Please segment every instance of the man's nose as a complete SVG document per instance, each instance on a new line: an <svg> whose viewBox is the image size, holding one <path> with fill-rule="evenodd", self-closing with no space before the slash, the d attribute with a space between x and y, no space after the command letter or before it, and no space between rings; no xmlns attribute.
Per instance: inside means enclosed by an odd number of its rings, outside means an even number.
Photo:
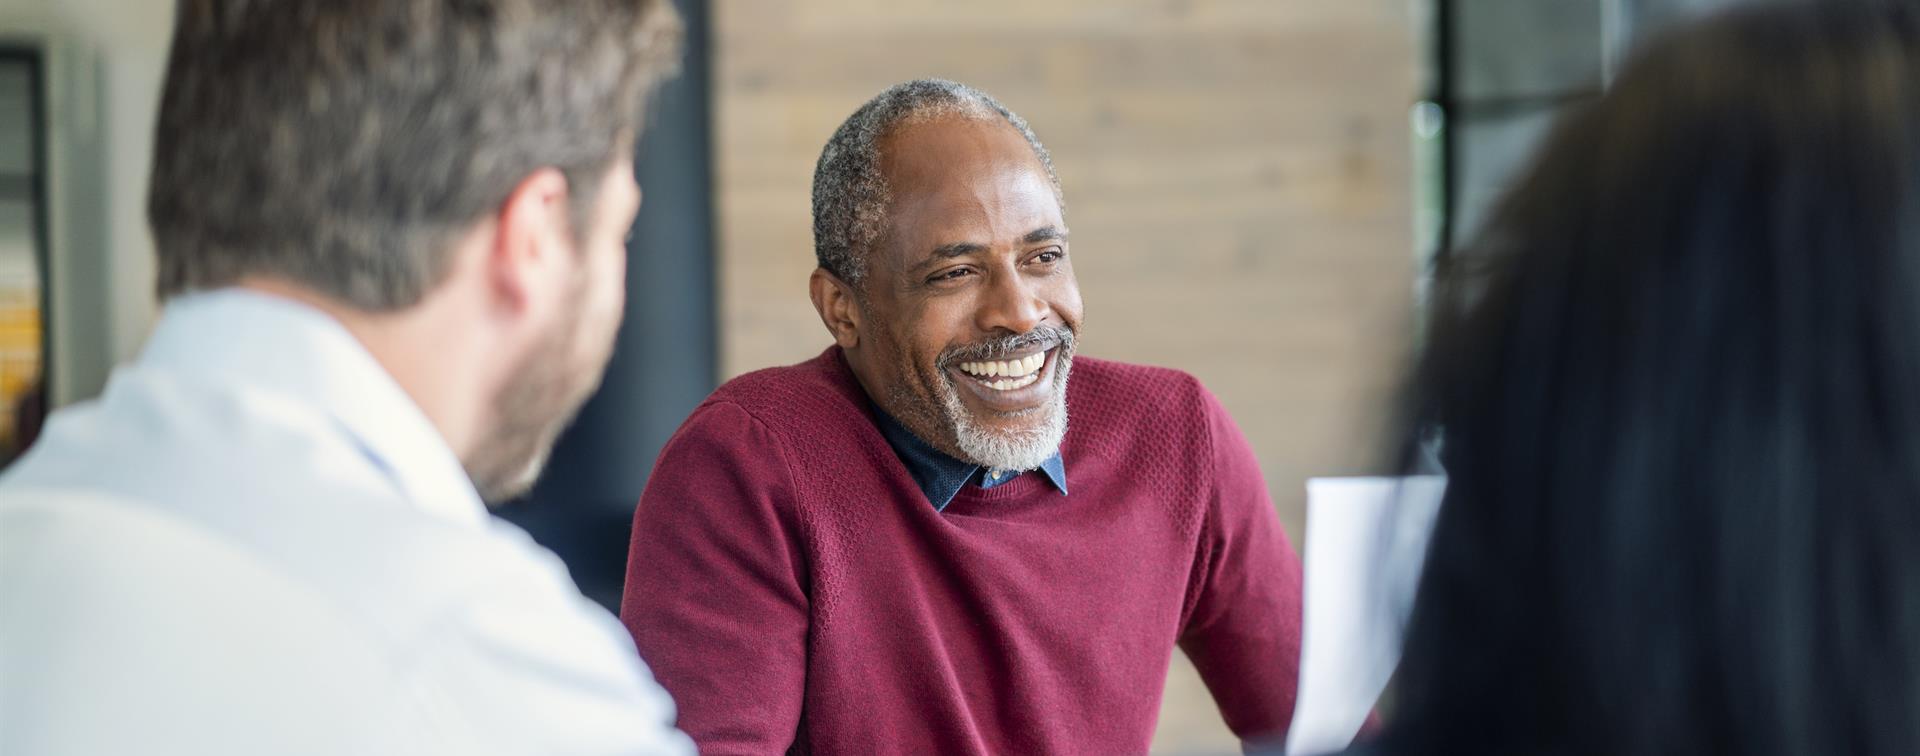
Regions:
<svg viewBox="0 0 1920 756"><path fill-rule="evenodd" d="M1003 331L1018 334L1027 334L1045 321L1052 309L1033 282L1013 271L1004 271L993 274L985 300L977 316L977 325L985 332Z"/></svg>

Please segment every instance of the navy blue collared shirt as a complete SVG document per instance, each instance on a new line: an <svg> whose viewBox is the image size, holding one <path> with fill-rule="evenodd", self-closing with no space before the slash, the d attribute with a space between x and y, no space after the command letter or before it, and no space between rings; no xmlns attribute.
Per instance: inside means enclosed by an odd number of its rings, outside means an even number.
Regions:
<svg viewBox="0 0 1920 756"><path fill-rule="evenodd" d="M876 406L874 412L878 427L936 511L942 511L964 487L971 484L988 490L1017 478L1021 473L1002 471L996 476L982 466L956 459L936 449L916 436L883 410ZM1063 460L1057 450L1038 469L1063 496L1068 492Z"/></svg>

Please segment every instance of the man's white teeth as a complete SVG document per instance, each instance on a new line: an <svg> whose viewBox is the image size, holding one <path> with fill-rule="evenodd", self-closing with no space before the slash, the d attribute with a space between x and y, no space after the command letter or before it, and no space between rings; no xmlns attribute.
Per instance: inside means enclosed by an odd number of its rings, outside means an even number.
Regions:
<svg viewBox="0 0 1920 756"><path fill-rule="evenodd" d="M962 371L974 376L987 378L1004 377L1012 380L992 381L984 381L987 385L998 390L1011 390L1029 385L1038 378L1037 372L1045 363L1045 353L1041 352L1021 359L1004 361L970 362L963 363L959 366Z"/></svg>
<svg viewBox="0 0 1920 756"><path fill-rule="evenodd" d="M1001 391L1008 391L1025 387L1032 384L1040 378L1037 374L1030 374L1023 377L984 382L988 387Z"/></svg>

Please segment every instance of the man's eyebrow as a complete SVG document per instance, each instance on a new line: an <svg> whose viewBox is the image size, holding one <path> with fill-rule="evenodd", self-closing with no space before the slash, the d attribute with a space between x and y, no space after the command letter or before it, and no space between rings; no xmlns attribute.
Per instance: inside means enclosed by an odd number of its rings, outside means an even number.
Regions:
<svg viewBox="0 0 1920 756"><path fill-rule="evenodd" d="M968 242L957 242L938 246L932 249L930 255L911 266L906 272L910 275L916 275L945 261L958 257L989 251L989 247L983 244Z"/></svg>
<svg viewBox="0 0 1920 756"><path fill-rule="evenodd" d="M1022 239L1023 243L1034 244L1049 241L1063 241L1068 237L1065 229L1053 226L1045 226L1030 232Z"/></svg>
<svg viewBox="0 0 1920 756"><path fill-rule="evenodd" d="M938 246L932 249L930 256L913 266L912 271L916 272L953 258L990 251L990 245L973 242L957 242ZM1064 241L1067 237L1067 230L1054 226L1044 226L1028 233L1020 240L1024 244L1035 244L1050 241Z"/></svg>
<svg viewBox="0 0 1920 756"><path fill-rule="evenodd" d="M983 244L968 242L962 242L942 245L934 248L932 254L935 260L950 259L956 257L988 251L988 246Z"/></svg>

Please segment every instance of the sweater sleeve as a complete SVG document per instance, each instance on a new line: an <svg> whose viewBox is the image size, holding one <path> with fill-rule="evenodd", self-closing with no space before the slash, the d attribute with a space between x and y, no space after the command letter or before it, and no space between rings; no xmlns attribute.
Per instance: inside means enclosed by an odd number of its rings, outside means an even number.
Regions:
<svg viewBox="0 0 1920 756"><path fill-rule="evenodd" d="M667 444L637 506L621 615L646 662L679 706L679 727L693 738L702 754L776 754L786 752L796 736L803 698L809 613L800 536L793 509L793 481L777 438L741 406L714 402L699 409Z"/></svg>
<svg viewBox="0 0 1920 756"><path fill-rule="evenodd" d="M1249 745L1279 745L1290 725L1297 690L1302 614L1302 566L1279 521L1254 454L1242 433L1211 393L1206 395L1205 404L1213 450L1212 493L1201 545L1202 570L1197 594L1179 642L1212 694L1229 728Z"/></svg>

